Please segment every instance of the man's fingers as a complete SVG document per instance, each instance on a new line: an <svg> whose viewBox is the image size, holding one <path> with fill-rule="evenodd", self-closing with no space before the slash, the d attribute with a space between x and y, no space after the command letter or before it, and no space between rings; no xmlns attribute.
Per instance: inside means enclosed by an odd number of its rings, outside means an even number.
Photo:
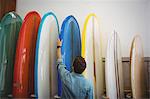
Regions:
<svg viewBox="0 0 150 99"><path fill-rule="evenodd" d="M57 41L60 42L60 39L58 37Z"/></svg>
<svg viewBox="0 0 150 99"><path fill-rule="evenodd" d="M61 47L62 45L63 40L59 41L61 42Z"/></svg>
<svg viewBox="0 0 150 99"><path fill-rule="evenodd" d="M57 46L62 46L62 42L59 38L57 41Z"/></svg>

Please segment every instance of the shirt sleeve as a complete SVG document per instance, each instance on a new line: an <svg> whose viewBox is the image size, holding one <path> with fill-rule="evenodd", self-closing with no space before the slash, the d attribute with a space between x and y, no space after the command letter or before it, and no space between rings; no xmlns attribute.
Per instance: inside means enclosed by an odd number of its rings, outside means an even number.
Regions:
<svg viewBox="0 0 150 99"><path fill-rule="evenodd" d="M66 84L66 83L70 83L71 81L71 73L67 70L65 65L63 64L62 59L58 59L57 62L57 68L61 78L62 82Z"/></svg>

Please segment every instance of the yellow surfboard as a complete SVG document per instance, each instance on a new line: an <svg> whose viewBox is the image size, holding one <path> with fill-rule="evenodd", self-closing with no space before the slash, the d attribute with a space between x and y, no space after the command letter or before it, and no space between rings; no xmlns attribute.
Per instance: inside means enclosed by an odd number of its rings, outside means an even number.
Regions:
<svg viewBox="0 0 150 99"><path fill-rule="evenodd" d="M104 69L102 65L102 61L101 50L102 46L101 48L101 37L99 29L98 19L96 15L92 13L88 15L85 21L82 34L82 57L84 57L86 61L87 65L87 67L84 73L83 74L84 76L92 82L94 89L94 98L99 99L102 97L104 90Z"/></svg>

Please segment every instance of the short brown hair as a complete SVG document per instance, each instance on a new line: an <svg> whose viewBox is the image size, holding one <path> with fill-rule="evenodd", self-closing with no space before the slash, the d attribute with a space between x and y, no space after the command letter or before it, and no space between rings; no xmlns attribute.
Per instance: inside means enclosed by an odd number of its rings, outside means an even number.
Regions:
<svg viewBox="0 0 150 99"><path fill-rule="evenodd" d="M74 61L73 63L74 71L75 73L82 74L83 70L84 71L86 67L86 62L83 57L79 56L77 56Z"/></svg>

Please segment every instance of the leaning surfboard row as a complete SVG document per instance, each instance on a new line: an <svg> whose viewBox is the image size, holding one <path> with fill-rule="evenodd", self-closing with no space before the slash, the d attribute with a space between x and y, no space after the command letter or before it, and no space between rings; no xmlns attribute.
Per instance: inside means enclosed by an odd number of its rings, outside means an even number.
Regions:
<svg viewBox="0 0 150 99"><path fill-rule="evenodd" d="M56 51L57 45L56 43L59 37L62 41L62 53L64 64L66 64L68 70L71 71L72 69L71 64L76 56L81 56L81 42L80 31L78 23L74 16L71 15L66 18L63 23L60 32L59 30L59 26L57 18L54 13L50 12L45 14L41 20L39 13L33 11L28 13L25 17L23 21L15 12L11 12L5 15L1 21L0 28L0 57L0 97L28 98L33 97L44 99L52 98L56 95L61 96L62 92L61 82L58 72L57 74L56 61Z"/></svg>
<svg viewBox="0 0 150 99"><path fill-rule="evenodd" d="M88 65L83 75L93 84L94 90L94 99L100 99L104 96L105 92L107 97L111 99L124 99L124 94L122 60L119 37L117 32L114 32L110 37L108 41L105 67L103 67L102 62L102 57L101 53L102 49L102 39L99 28L99 21L96 15L92 13L88 15L86 19L84 24L82 33L80 33L79 25L75 17L71 15L65 18L63 22L60 31L58 20L55 14L51 12L46 13L41 19L40 14L34 11L28 13L25 17L23 22L19 15L14 12L7 13L3 18L0 23L0 97L28 98L34 97L42 99L54 98L57 94L60 98L62 94L62 84L60 76L57 72L56 63L56 50L57 46L56 42L59 37L62 41L62 58L67 70L71 72L72 70L72 62L76 56L83 56L85 59ZM143 54L142 45L138 35L136 36L132 42L131 53L131 76L132 94L133 98L137 99L141 99L144 91L143 80ZM82 43L81 38L80 34L82 34Z"/></svg>

